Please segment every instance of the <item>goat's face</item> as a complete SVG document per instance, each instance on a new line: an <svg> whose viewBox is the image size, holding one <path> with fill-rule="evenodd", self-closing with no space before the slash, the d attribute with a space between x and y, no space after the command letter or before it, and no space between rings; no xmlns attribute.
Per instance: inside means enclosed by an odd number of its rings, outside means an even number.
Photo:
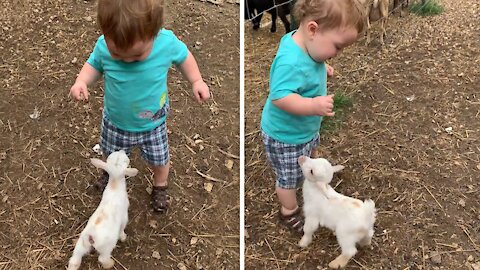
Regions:
<svg viewBox="0 0 480 270"><path fill-rule="evenodd" d="M307 38L305 44L305 48L311 58L317 62L323 62L338 55L342 49L350 45L358 39L358 31L353 27L346 27L323 30L315 21L309 21L304 27L305 31L307 31Z"/></svg>
<svg viewBox="0 0 480 270"><path fill-rule="evenodd" d="M298 158L298 162L302 170L305 180L313 182L318 182L327 184L331 182L333 177L333 174L343 169L345 167L341 165L332 166L330 162L323 158L318 158L314 159L304 156Z"/></svg>
<svg viewBox="0 0 480 270"><path fill-rule="evenodd" d="M130 160L129 159L124 150L120 150L112 153L108 156L107 161L107 167L108 167L111 174L114 174L111 176L119 176L123 174L125 174L125 172L129 165Z"/></svg>

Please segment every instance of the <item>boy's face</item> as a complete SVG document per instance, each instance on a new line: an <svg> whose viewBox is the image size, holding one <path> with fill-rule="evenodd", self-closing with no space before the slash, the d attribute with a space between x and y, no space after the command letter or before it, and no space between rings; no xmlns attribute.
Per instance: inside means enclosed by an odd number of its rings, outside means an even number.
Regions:
<svg viewBox="0 0 480 270"><path fill-rule="evenodd" d="M305 45L308 52L311 58L318 62L322 62L334 57L336 57L340 53L342 49L350 45L357 40L358 34L357 30L353 27L347 27L323 30L318 29L316 22L313 22L307 26L308 36L309 37Z"/></svg>
<svg viewBox="0 0 480 270"><path fill-rule="evenodd" d="M152 49L153 43L153 39L145 41L138 41L134 43L132 47L126 50L121 50L117 48L113 42L110 39L106 38L105 39L107 46L112 58L123 61L128 63L132 62L145 60L149 55Z"/></svg>

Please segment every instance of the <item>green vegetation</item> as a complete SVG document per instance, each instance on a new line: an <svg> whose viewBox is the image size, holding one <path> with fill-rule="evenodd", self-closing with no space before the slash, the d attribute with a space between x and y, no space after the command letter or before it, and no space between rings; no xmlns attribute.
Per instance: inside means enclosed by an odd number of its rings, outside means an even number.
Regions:
<svg viewBox="0 0 480 270"><path fill-rule="evenodd" d="M324 135L328 135L333 133L341 124L343 120L346 108L350 107L352 105L352 101L349 97L342 93L336 92L334 98L334 107L335 117L324 117L322 122L321 129L321 133Z"/></svg>
<svg viewBox="0 0 480 270"><path fill-rule="evenodd" d="M410 10L412 13L423 16L430 16L437 15L442 13L444 9L443 8L438 2L437 0L418 0L413 4L411 5Z"/></svg>

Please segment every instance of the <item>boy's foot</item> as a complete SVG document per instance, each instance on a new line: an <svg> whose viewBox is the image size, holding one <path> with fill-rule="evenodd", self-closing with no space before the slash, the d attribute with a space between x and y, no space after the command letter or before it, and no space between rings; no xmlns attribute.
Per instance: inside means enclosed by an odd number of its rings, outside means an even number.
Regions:
<svg viewBox="0 0 480 270"><path fill-rule="evenodd" d="M168 187L169 186L153 186L152 191L151 197L152 199L152 206L154 210L154 211L161 212L166 212L170 205L170 199L167 193Z"/></svg>
<svg viewBox="0 0 480 270"><path fill-rule="evenodd" d="M303 234L303 228L305 219L304 218L302 214L302 211L300 207L296 207L298 208L292 213L287 215L282 214L281 211L279 213L280 223L292 230L301 234Z"/></svg>
<svg viewBox="0 0 480 270"><path fill-rule="evenodd" d="M96 183L94 185L99 191L103 192L105 189L108 183L109 178L109 174L105 171L104 170L102 174Z"/></svg>

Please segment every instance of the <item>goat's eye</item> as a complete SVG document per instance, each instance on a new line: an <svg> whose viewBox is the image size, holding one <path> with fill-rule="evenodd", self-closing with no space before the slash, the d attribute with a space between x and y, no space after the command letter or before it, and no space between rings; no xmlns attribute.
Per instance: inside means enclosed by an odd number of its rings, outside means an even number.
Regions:
<svg viewBox="0 0 480 270"><path fill-rule="evenodd" d="M313 172L313 169L311 169L310 172L313 176L314 173Z"/></svg>

